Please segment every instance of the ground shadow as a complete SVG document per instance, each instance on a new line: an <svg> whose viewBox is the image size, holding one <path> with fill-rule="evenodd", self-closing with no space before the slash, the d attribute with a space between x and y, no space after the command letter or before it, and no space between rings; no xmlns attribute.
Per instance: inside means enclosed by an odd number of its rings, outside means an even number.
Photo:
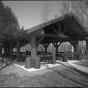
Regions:
<svg viewBox="0 0 88 88"><path fill-rule="evenodd" d="M80 70L79 70L73 66L68 63L65 63L69 65L66 65L63 63L61 63L57 62L60 64L70 69L72 69L85 76L86 77L88 77L88 73L84 72Z"/></svg>
<svg viewBox="0 0 88 88"><path fill-rule="evenodd" d="M88 87L88 85L84 83L80 82L75 79L71 78L70 76L66 76L63 72L59 71L57 70L59 69L55 69L55 70L51 68L47 68L50 70L52 70L52 71L57 73L62 76L74 82L82 85L83 86ZM64 63L59 63L66 67L72 69L81 74L81 75L86 77L87 78L88 78L88 74L83 72L79 70L74 67L70 66L72 67L62 64ZM69 65L70 65L70 64L69 63ZM66 68L66 70L67 70L67 69Z"/></svg>

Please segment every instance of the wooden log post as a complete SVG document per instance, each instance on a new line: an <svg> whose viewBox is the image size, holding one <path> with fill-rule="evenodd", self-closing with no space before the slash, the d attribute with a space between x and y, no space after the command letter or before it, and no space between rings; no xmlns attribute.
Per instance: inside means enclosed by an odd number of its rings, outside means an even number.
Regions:
<svg viewBox="0 0 88 88"><path fill-rule="evenodd" d="M20 59L19 55L20 53L20 42L21 41L17 40L17 60L19 63Z"/></svg>
<svg viewBox="0 0 88 88"><path fill-rule="evenodd" d="M75 58L76 60L79 59L79 54L78 56L79 52L79 48L78 41L75 41L74 51L76 54Z"/></svg>
<svg viewBox="0 0 88 88"><path fill-rule="evenodd" d="M56 53L58 53L58 46L56 45L55 49L56 47Z"/></svg>
<svg viewBox="0 0 88 88"><path fill-rule="evenodd" d="M10 42L10 60L14 59L13 58L13 42Z"/></svg>
<svg viewBox="0 0 88 88"><path fill-rule="evenodd" d="M61 41L58 46L58 43L58 42L52 44L54 45L56 49L56 53L58 53L58 48L61 44L62 43Z"/></svg>
<svg viewBox="0 0 88 88"><path fill-rule="evenodd" d="M32 68L31 58L29 57L27 57L25 61L25 68Z"/></svg>
<svg viewBox="0 0 88 88"><path fill-rule="evenodd" d="M45 48L45 53L47 53L47 48L49 44L43 44L43 45Z"/></svg>
<svg viewBox="0 0 88 88"><path fill-rule="evenodd" d="M53 43L54 47L55 45L56 51L56 59L59 59L58 52L58 48L61 44L62 43L61 41L58 46L58 43L59 42Z"/></svg>
<svg viewBox="0 0 88 88"><path fill-rule="evenodd" d="M31 39L31 54L32 64L32 68L36 67L34 66L35 62L35 58L37 55L37 42L36 37L32 36Z"/></svg>
<svg viewBox="0 0 88 88"><path fill-rule="evenodd" d="M47 46L45 46L45 53L47 53Z"/></svg>
<svg viewBox="0 0 88 88"><path fill-rule="evenodd" d="M58 42L52 44L54 45L56 49L56 53L58 53Z"/></svg>
<svg viewBox="0 0 88 88"><path fill-rule="evenodd" d="M7 49L7 45L5 43L4 45L4 55L6 58Z"/></svg>
<svg viewBox="0 0 88 88"><path fill-rule="evenodd" d="M66 48L66 45L64 45L64 54L62 60L64 62L68 62L68 56Z"/></svg>
<svg viewBox="0 0 88 88"><path fill-rule="evenodd" d="M76 46L77 42L73 41L70 41L70 43L72 46L72 53L76 53ZM77 59L77 54L73 54L75 55L72 55L71 59L73 60ZM73 50L73 48L74 48L74 49Z"/></svg>
<svg viewBox="0 0 88 88"><path fill-rule="evenodd" d="M8 45L7 48L6 57L9 57L10 59L10 53L8 51ZM10 51L10 50L9 49L9 51Z"/></svg>
<svg viewBox="0 0 88 88"><path fill-rule="evenodd" d="M0 57L2 54L2 45L0 45Z"/></svg>
<svg viewBox="0 0 88 88"><path fill-rule="evenodd" d="M8 46L7 49L7 53L10 53L10 46Z"/></svg>
<svg viewBox="0 0 88 88"><path fill-rule="evenodd" d="M56 47L55 45L56 51L57 54L58 52L58 42L56 42Z"/></svg>
<svg viewBox="0 0 88 88"><path fill-rule="evenodd" d="M56 64L56 51L55 47L52 47L52 59L51 63L54 64Z"/></svg>
<svg viewBox="0 0 88 88"><path fill-rule="evenodd" d="M88 40L86 40L86 50L85 54L88 55Z"/></svg>

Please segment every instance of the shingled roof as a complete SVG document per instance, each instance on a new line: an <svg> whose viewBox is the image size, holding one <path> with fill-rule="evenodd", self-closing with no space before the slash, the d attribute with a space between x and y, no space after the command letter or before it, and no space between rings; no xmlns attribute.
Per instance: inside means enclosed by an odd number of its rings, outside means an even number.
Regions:
<svg viewBox="0 0 88 88"><path fill-rule="evenodd" d="M38 30L42 30L41 29L51 25L57 22L61 22L60 21L67 23L68 25L71 29L71 30L75 31L76 35L79 34L80 36L84 36L83 37L88 35L88 33L84 26L80 23L76 16L72 13L67 13L69 14L66 14L62 16L51 20L46 22L33 27L28 29L24 31L18 35L14 35L11 37L5 39L2 41L10 41L11 40L20 38L25 36L28 35L30 36L30 34ZM75 23L77 25L74 25L74 21ZM71 22L71 20L72 20L72 21ZM74 36L75 36L75 35L74 34Z"/></svg>

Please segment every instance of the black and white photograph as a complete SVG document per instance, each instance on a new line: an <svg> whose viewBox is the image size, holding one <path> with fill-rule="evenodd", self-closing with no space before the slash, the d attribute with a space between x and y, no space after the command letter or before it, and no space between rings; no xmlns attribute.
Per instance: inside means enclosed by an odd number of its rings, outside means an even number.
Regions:
<svg viewBox="0 0 88 88"><path fill-rule="evenodd" d="M32 0L1 0L0 3L0 87L26 87L30 88L35 87L45 88L49 87L68 88L66 87L73 88L88 88L88 0Z"/></svg>

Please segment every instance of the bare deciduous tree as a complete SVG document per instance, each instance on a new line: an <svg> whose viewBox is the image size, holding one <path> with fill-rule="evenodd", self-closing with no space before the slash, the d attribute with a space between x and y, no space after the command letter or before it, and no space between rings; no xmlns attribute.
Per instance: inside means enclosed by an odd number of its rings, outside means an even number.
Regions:
<svg viewBox="0 0 88 88"><path fill-rule="evenodd" d="M52 20L52 10L53 12L52 7L50 1L46 1L43 9L41 15L41 20L42 22L46 22L50 20L51 18Z"/></svg>
<svg viewBox="0 0 88 88"><path fill-rule="evenodd" d="M76 15L74 16L78 16L77 17L82 24L84 27L85 25L86 30L88 30L88 24L87 26L88 22L88 1L86 0L82 0L84 1L64 1L63 3L63 7L61 11L62 15L63 15L70 12L69 9L70 8L71 8L71 12L72 12ZM82 48L83 46L83 41L80 47Z"/></svg>

